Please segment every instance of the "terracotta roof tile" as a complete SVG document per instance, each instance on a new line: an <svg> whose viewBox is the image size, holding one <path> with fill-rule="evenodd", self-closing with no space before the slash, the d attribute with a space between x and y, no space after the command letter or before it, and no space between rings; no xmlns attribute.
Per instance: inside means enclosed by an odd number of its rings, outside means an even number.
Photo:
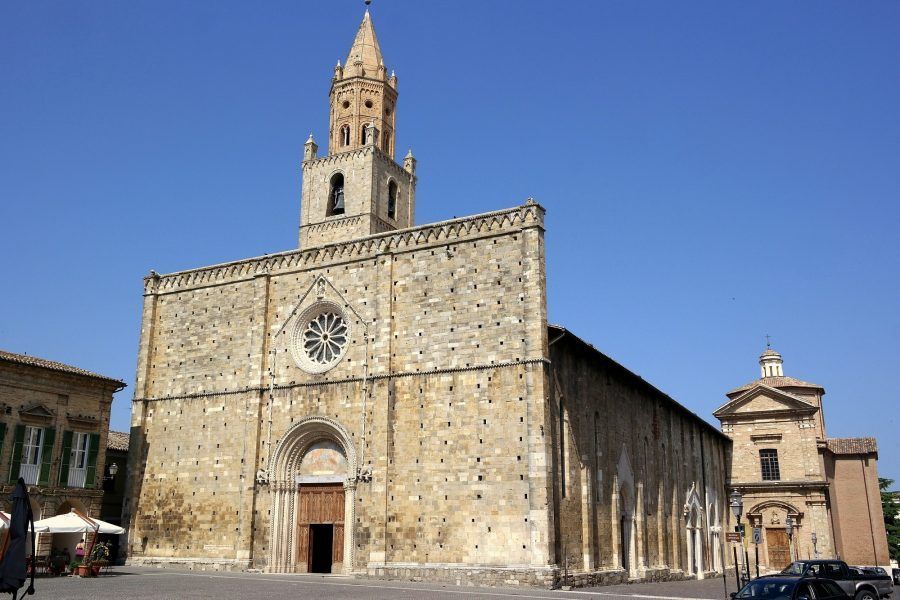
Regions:
<svg viewBox="0 0 900 600"><path fill-rule="evenodd" d="M758 379L730 391L726 395L730 396L734 394L743 392L758 384L763 384L773 388L794 387L809 388L813 389L824 390L822 386L812 383L785 376L772 376Z"/></svg>
<svg viewBox="0 0 900 600"><path fill-rule="evenodd" d="M877 453L877 444L875 438L868 437L864 438L830 438L826 439L826 446L828 450L834 454L870 454Z"/></svg>
<svg viewBox="0 0 900 600"><path fill-rule="evenodd" d="M84 376L116 383L123 387L127 385L120 380L101 375L76 367L62 363L32 356L14 353L6 351L0 350L0 362L4 361L19 364L37 367L62 372Z"/></svg>
<svg viewBox="0 0 900 600"><path fill-rule="evenodd" d="M109 430L108 434L107 445L107 450L127 451L129 447L129 433Z"/></svg>

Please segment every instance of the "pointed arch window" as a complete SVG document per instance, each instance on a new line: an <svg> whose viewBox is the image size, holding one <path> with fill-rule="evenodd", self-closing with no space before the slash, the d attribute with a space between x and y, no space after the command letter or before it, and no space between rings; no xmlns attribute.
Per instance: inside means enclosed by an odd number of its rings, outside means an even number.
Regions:
<svg viewBox="0 0 900 600"><path fill-rule="evenodd" d="M342 173L335 173L332 177L330 181L327 212L326 213L327 216L343 215L345 211L344 190L344 177Z"/></svg>
<svg viewBox="0 0 900 600"><path fill-rule="evenodd" d="M390 148L391 137L389 133L384 133L382 141L382 148L385 153L391 154L391 146Z"/></svg>
<svg viewBox="0 0 900 600"><path fill-rule="evenodd" d="M395 180L390 180L388 184L387 214L388 218L395 219L396 217L397 188Z"/></svg>
<svg viewBox="0 0 900 600"><path fill-rule="evenodd" d="M340 132L340 142L342 147L350 145L350 126L345 124L341 127Z"/></svg>

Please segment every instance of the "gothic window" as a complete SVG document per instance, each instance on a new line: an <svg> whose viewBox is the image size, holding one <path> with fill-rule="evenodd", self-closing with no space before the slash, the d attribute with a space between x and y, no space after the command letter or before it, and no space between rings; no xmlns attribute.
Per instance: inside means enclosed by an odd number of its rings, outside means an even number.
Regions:
<svg viewBox="0 0 900 600"><path fill-rule="evenodd" d="M329 195L328 199L327 216L341 215L345 213L344 192L344 176L340 173L336 173L331 178Z"/></svg>
<svg viewBox="0 0 900 600"><path fill-rule="evenodd" d="M391 179L388 184L387 216L392 219L396 218L397 184Z"/></svg>
<svg viewBox="0 0 900 600"><path fill-rule="evenodd" d="M383 136L382 147L384 152L389 154L391 153L390 144L390 134L384 132Z"/></svg>
<svg viewBox="0 0 900 600"><path fill-rule="evenodd" d="M780 472L777 453L777 450L773 449L762 449L760 452L762 479L766 481L776 481L780 480Z"/></svg>
<svg viewBox="0 0 900 600"><path fill-rule="evenodd" d="M361 127L360 136L360 144L362 145L366 145L367 143L367 136L366 131L368 127L368 125L364 125Z"/></svg>
<svg viewBox="0 0 900 600"><path fill-rule="evenodd" d="M346 146L350 145L350 129L349 125L344 124L340 130L340 134L341 146Z"/></svg>

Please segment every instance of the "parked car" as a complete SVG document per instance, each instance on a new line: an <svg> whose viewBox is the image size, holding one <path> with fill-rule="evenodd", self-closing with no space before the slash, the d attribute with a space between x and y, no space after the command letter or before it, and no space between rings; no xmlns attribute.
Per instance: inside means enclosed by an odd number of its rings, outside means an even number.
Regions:
<svg viewBox="0 0 900 600"><path fill-rule="evenodd" d="M792 575L770 575L755 579L746 584L739 592L731 594L732 600L852 600L835 581L823 578Z"/></svg>
<svg viewBox="0 0 900 600"><path fill-rule="evenodd" d="M802 576L808 576L832 579L850 596L856 600L876 600L889 597L893 592L893 584L890 576L863 572L859 569L851 569L844 561L834 560L808 560L791 562L781 573Z"/></svg>
<svg viewBox="0 0 900 600"><path fill-rule="evenodd" d="M893 568L892 571L893 580L895 585L900 585L900 568Z"/></svg>

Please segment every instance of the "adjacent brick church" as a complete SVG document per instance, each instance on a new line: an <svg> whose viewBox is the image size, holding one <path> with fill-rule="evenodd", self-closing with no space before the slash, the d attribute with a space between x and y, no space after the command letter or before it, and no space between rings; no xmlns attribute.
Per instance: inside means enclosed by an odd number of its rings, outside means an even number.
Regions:
<svg viewBox="0 0 900 600"><path fill-rule="evenodd" d="M320 156L312 137L305 144L298 249L145 279L141 333L132 422L127 515L131 560L287 572L336 572L467 582L549 584L567 569L581 582L700 577L722 570L728 438L681 405L562 327L547 324L544 209L532 200L515 207L424 225L415 225L416 161L410 152L400 165L393 158L399 81L385 66L370 16L366 13L344 65L336 66L331 84L328 153Z"/></svg>

